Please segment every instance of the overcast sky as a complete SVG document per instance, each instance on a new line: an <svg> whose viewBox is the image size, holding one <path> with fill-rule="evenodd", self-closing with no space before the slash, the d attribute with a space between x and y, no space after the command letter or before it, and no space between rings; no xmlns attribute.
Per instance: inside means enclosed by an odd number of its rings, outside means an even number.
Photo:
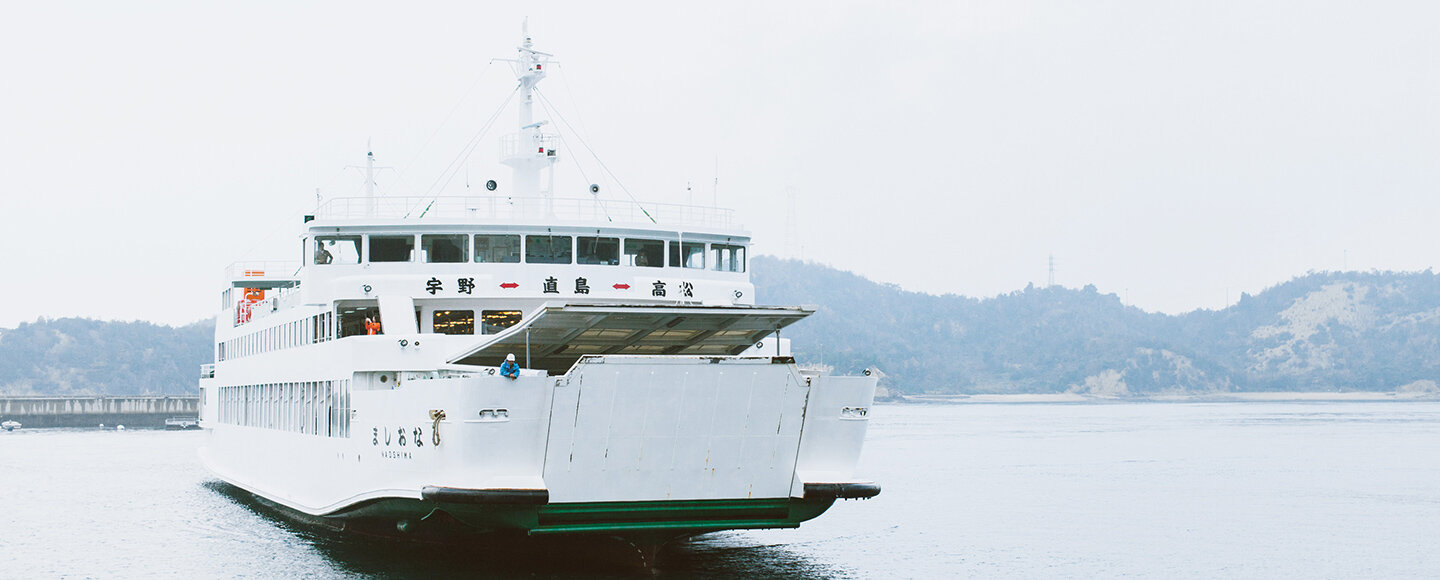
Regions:
<svg viewBox="0 0 1440 580"><path fill-rule="evenodd" d="M1440 4L1429 2L1004 2L756 2L626 4L554 1L519 9L493 3L100 2L25 2L6 6L0 31L0 328L41 317L80 316L181 324L214 315L225 265L244 259L297 259L299 218L323 197L358 195L362 179L344 166L362 162L367 138L383 166L382 191L396 196L425 194L510 92L514 76L494 57L513 57L525 15L538 49L556 54L561 64L540 88L628 189L641 199L731 206L753 234L757 252L807 258L912 290L985 297L1046 283L1048 255L1055 258L1058 285L1093 285L1145 310L1173 313L1217 307L1311 270L1431 269L1440 245L1440 122ZM495 140L515 125L508 110L443 193L511 174L496 163ZM556 194L579 197L600 171L572 140ZM798 243L786 245L792 195ZM606 179L605 194L624 196Z"/></svg>

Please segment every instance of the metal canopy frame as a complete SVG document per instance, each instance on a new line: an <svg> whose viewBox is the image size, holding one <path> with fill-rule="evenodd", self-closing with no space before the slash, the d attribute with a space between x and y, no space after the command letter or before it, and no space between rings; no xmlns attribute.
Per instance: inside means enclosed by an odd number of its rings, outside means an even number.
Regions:
<svg viewBox="0 0 1440 580"><path fill-rule="evenodd" d="M729 356L741 353L766 336L813 314L814 309L802 307L605 305L581 305L548 303L525 317L523 322L449 359L450 364L494 366L512 352L520 359L528 349L529 367L557 373L567 371L581 356L614 354L633 355L696 355Z"/></svg>

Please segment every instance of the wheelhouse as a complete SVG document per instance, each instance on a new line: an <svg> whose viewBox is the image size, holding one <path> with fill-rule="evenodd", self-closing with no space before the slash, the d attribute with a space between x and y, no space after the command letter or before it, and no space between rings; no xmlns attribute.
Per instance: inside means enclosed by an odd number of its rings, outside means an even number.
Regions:
<svg viewBox="0 0 1440 580"><path fill-rule="evenodd" d="M610 266L641 268L681 268L736 273L746 273L748 238L676 231L654 231L504 227L467 228L457 227L445 233L404 233L386 229L336 228L334 233L316 233L305 237L305 266L330 266L394 264L526 264Z"/></svg>
<svg viewBox="0 0 1440 580"><path fill-rule="evenodd" d="M297 262L237 263L229 271L230 283L221 298L234 330L217 337L216 358L220 361L361 335L380 334L475 336L502 334L550 304L675 304L736 305L754 304L748 270L749 236L729 223L729 214L717 209L657 206L653 211L637 206L623 216L670 216L673 224L645 223L637 219L573 215L568 219L541 219L526 215L531 209L552 216L563 199L537 209L506 205L496 209L489 198L464 198L434 207L422 217L414 215L415 201L390 208L391 198L334 199L305 220ZM455 203L464 211L447 212Z"/></svg>

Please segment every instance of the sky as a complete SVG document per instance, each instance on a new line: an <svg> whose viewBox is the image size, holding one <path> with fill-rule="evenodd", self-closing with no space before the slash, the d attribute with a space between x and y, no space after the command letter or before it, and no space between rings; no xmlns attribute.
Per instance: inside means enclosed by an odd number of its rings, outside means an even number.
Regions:
<svg viewBox="0 0 1440 580"><path fill-rule="evenodd" d="M29 2L5 7L0 32L0 328L43 317L81 316L183 325L215 314L225 266L236 260L298 259L300 218L321 199L360 195L367 142L385 169L378 178L382 195L455 195L511 173L496 163L496 141L516 124L513 110L504 112L468 158L461 153L515 86L510 69L492 58L513 58L525 17L537 47L560 62L541 85L571 153L557 169L557 196L583 197L592 181L610 198L728 206L753 235L755 253L805 258L918 292L986 297L1047 283L1053 255L1055 284L1074 288L1090 284L1141 309L1169 313L1218 308L1308 271L1423 270L1435 267L1440 215L1440 34L1440 4L1425 2L1243 2L1057 1L612 3L276 2ZM618 178L605 176L584 145Z"/></svg>

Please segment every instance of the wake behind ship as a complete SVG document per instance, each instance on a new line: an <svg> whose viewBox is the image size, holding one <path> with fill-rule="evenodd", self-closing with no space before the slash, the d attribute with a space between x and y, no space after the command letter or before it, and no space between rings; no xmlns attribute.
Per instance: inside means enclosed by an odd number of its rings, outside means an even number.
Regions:
<svg viewBox="0 0 1440 580"><path fill-rule="evenodd" d="M556 198L552 179L562 140L533 119L533 102L551 61L526 37L512 62L518 76L519 132L501 139L501 162L513 168L512 184L488 183L489 196L332 198L304 220L299 262L236 263L229 268L216 323L215 363L201 371L201 422L208 435L201 459L220 478L288 510L339 525L408 532L455 529L543 534L606 534L653 546L671 538L727 529L793 527L826 511L836 499L874 497L880 487L855 476L877 377L839 377L801 370L779 332L814 312L802 306L756 306L747 261L750 239L727 209L600 199L595 185L589 198ZM518 371L504 363L513 354Z"/></svg>

